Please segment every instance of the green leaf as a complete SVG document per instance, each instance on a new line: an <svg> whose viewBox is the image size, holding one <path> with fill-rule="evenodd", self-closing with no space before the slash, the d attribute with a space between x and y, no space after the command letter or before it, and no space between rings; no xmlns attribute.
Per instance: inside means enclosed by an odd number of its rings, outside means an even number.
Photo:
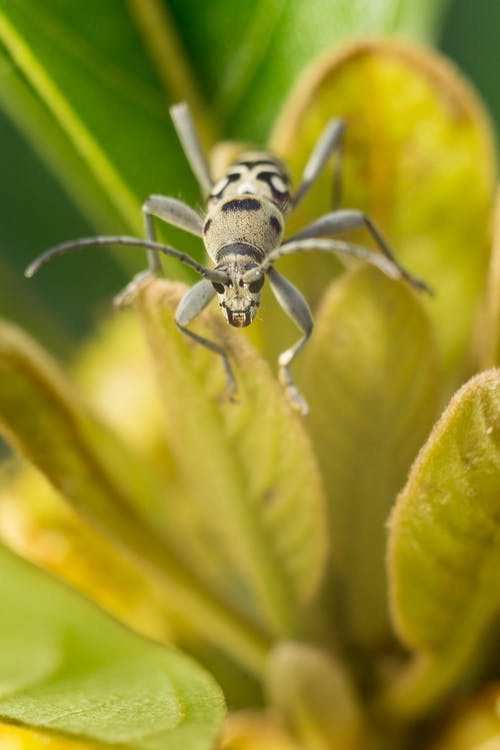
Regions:
<svg viewBox="0 0 500 750"><path fill-rule="evenodd" d="M309 601L317 589L324 569L326 554L326 534L323 498L319 475L311 447L299 418L291 410L268 368L249 347L242 336L230 330L217 312L206 312L197 322L196 331L224 346L233 364L239 389L236 403L229 403L222 363L212 352L181 335L175 323L173 312L185 287L158 281L149 286L140 302L140 309L158 373L167 419L167 437L181 475L190 489L197 526L192 522L189 531L204 538L206 555L225 553L228 562L221 572L226 581L234 586L233 595L244 601L245 590L255 599L267 626L277 633L294 634L301 630L300 607Z"/></svg>
<svg viewBox="0 0 500 750"><path fill-rule="evenodd" d="M0 545L0 598L2 605L0 624L0 720L114 745L125 745L138 750L152 750L183 747L187 750L211 749L220 728L224 712L222 694L212 678L184 656L134 635L71 590L12 554Z"/></svg>
<svg viewBox="0 0 500 750"><path fill-rule="evenodd" d="M233 4L220 0L194 6L181 0L170 0L169 5L189 58L205 96L218 120L225 123L225 132L235 137L264 140L282 103L305 67L325 51L337 47L343 41L356 36L399 33L415 39L433 39L447 1L421 0L416 13L411 0L395 3L390 0L316 0L313 7L308 0L268 0L257 2L247 0Z"/></svg>
<svg viewBox="0 0 500 750"><path fill-rule="evenodd" d="M346 119L342 206L365 210L382 231L400 261L432 287L436 295L425 302L434 325L444 365L444 398L470 371L470 343L482 296L490 243L489 228L496 178L496 155L490 123L476 95L451 66L431 52L393 42L372 40L356 43L326 57L305 74L279 117L271 142L290 163L297 179L320 133L330 118L337 116ZM312 262L310 256L294 259L282 264L313 300L317 298L329 277L338 272L338 264L322 259ZM290 233L332 208L331 178L327 169L290 221ZM365 245L371 239L366 231L355 237Z"/></svg>
<svg viewBox="0 0 500 750"><path fill-rule="evenodd" d="M186 564L182 551L185 545L168 511L168 494L179 489L176 483L165 487L150 465L145 463L89 412L55 364L25 334L3 322L0 328L0 427L14 446L32 463L39 468L79 514L132 556L138 566L143 567L162 589L168 604L206 639L213 642L256 671L261 667L266 644L261 635L219 597L205 588L201 579Z"/></svg>
<svg viewBox="0 0 500 750"><path fill-rule="evenodd" d="M332 286L318 312L315 333L304 355L304 390L310 405L309 427L319 460L329 500L330 528L335 575L341 580L336 620L347 628L349 637L366 646L374 646L386 639L389 629L384 561L386 537L385 522L397 494L404 483L411 463L433 422L436 409L436 356L430 325L414 293L404 284L386 279L379 271L364 268L346 275Z"/></svg>
<svg viewBox="0 0 500 750"><path fill-rule="evenodd" d="M500 364L500 194L497 194L493 225L493 233L492 252L490 262L485 308L479 325L478 341L479 357L482 367L486 368Z"/></svg>
<svg viewBox="0 0 500 750"><path fill-rule="evenodd" d="M107 195L121 215L124 225L137 234L142 235L141 202L152 192L169 192L168 187L182 191L189 182L189 174L168 116L168 107L149 60L142 49L124 3L112 2L103 10L99 2L94 2L95 8L71 6L54 0L35 6L25 0L3 0L0 4L0 39L37 94L42 99L87 165L96 183ZM93 22L98 16L99 24Z"/></svg>
<svg viewBox="0 0 500 750"><path fill-rule="evenodd" d="M498 572L500 568L500 545L498 521L500 509L499 477L500 455L500 374L497 369L478 374L455 395L420 453L391 518L388 557L393 618L399 634L408 647L417 651L417 657L390 690L387 704L402 714L416 714L440 698L453 687L468 668L499 608Z"/></svg>
<svg viewBox="0 0 500 750"><path fill-rule="evenodd" d="M366 747L363 738L363 720L357 697L343 666L332 656L313 646L290 642L283 642L272 651L269 658L267 674L267 688L271 705L278 710L287 724L293 728L295 735L302 741L303 746L315 750L334 750L338 748L349 750Z"/></svg>

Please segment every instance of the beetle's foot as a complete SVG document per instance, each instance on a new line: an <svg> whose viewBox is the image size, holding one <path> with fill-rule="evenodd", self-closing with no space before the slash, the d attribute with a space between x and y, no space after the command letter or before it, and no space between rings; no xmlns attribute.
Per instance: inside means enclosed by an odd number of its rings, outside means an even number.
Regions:
<svg viewBox="0 0 500 750"><path fill-rule="evenodd" d="M133 302L142 289L147 286L150 282L156 278L156 274L149 269L143 271L136 274L123 290L116 295L113 300L113 304L115 308L120 308Z"/></svg>
<svg viewBox="0 0 500 750"><path fill-rule="evenodd" d="M288 400L292 408L297 411L303 416L307 416L309 413L309 408L306 400L295 384L291 375L287 367L282 365L279 370L279 381L283 386Z"/></svg>

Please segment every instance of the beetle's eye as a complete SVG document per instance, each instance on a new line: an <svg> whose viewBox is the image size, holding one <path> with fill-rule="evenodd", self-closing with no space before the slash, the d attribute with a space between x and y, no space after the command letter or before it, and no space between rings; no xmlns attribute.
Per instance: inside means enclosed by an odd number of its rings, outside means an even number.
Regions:
<svg viewBox="0 0 500 750"><path fill-rule="evenodd" d="M218 294L223 294L225 290L224 285L216 282L212 282L212 285L215 290Z"/></svg>
<svg viewBox="0 0 500 750"><path fill-rule="evenodd" d="M262 289L264 282L265 279L263 275L260 278L255 281L250 283L248 288L251 293L257 293Z"/></svg>

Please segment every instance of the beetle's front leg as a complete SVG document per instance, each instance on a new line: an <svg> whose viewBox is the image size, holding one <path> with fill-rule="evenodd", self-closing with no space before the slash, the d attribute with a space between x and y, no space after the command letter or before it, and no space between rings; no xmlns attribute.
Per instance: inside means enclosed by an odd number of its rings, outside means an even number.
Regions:
<svg viewBox="0 0 500 750"><path fill-rule="evenodd" d="M192 288L187 291L180 301L175 314L175 321L182 332L200 344L221 357L226 376L228 397L233 401L237 388L236 380L226 352L220 345L186 328L203 310L215 295L215 291L210 281L203 279L195 284Z"/></svg>
<svg viewBox="0 0 500 750"><path fill-rule="evenodd" d="M289 368L293 361L302 349L312 333L313 327L313 320L309 305L299 290L283 276L272 267L266 272L273 292L282 308L296 324L304 334L293 346L281 353L278 360L279 368L279 378L293 407L303 415L307 415L309 410L307 403L294 382Z"/></svg>
<svg viewBox="0 0 500 750"><path fill-rule="evenodd" d="M202 236L202 219L192 208L183 202L169 196L151 195L142 206L146 238L151 241L156 241L156 234L154 224L154 217L161 219L166 223L180 228L196 236ZM120 307L133 301L141 289L153 278L161 274L162 269L158 252L148 250L148 268L138 273L114 299L114 307Z"/></svg>

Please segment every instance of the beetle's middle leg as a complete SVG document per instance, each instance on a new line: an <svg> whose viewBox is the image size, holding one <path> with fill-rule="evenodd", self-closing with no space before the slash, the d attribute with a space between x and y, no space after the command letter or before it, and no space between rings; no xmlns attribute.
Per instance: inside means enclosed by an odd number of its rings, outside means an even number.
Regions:
<svg viewBox="0 0 500 750"><path fill-rule="evenodd" d="M273 292L278 302L282 308L304 334L294 345L280 354L278 359L279 369L279 378L284 387L293 407L304 415L308 414L308 404L298 389L294 382L289 368L310 337L313 329L313 319L309 306L301 293L293 284L271 267L266 271Z"/></svg>
<svg viewBox="0 0 500 750"><path fill-rule="evenodd" d="M157 195L151 195L142 206L146 238L151 241L156 241L156 233L154 225L154 217L161 219L166 223L177 227L197 236L202 237L203 220L190 206L172 197ZM147 253L148 261L148 268L138 273L114 299L114 305L118 307L131 302L142 288L153 278L161 274L162 268L158 253L150 249Z"/></svg>
<svg viewBox="0 0 500 750"><path fill-rule="evenodd" d="M176 324L182 332L203 346L221 357L226 376L227 386L227 391L230 398L232 400L236 391L236 380L227 354L223 347L216 343L186 328L203 310L214 297L215 291L211 282L203 278L187 291L180 301L174 316Z"/></svg>

